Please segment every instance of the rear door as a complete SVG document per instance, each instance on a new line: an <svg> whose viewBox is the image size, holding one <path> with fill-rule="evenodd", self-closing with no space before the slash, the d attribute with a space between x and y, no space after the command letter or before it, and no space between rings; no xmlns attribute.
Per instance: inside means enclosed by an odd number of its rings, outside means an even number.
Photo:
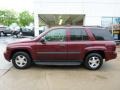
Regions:
<svg viewBox="0 0 120 90"><path fill-rule="evenodd" d="M67 57L68 56L67 58L70 60L81 60L83 56L84 52L85 44L89 39L89 38L85 30L83 29L85 28L70 28L68 31L69 37L67 49L68 53Z"/></svg>

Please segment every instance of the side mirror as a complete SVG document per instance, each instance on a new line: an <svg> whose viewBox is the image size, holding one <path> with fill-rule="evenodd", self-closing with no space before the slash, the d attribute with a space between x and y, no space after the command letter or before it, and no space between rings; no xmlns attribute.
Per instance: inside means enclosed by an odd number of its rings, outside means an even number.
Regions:
<svg viewBox="0 0 120 90"><path fill-rule="evenodd" d="M43 36L40 40L40 41L42 44L46 44L45 39Z"/></svg>

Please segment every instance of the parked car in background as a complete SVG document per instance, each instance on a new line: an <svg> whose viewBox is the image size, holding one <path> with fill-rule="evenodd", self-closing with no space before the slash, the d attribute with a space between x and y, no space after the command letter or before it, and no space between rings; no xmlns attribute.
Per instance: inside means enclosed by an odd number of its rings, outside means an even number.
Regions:
<svg viewBox="0 0 120 90"><path fill-rule="evenodd" d="M8 26L3 32L2 32L4 36L7 36L8 34L12 34L12 30L11 29L10 30Z"/></svg>
<svg viewBox="0 0 120 90"><path fill-rule="evenodd" d="M34 29L22 28L21 30L22 36L34 36Z"/></svg>
<svg viewBox="0 0 120 90"><path fill-rule="evenodd" d="M20 30L22 36L34 36L35 34L34 27L33 29L23 28ZM39 30L39 33L40 35L43 31L44 30Z"/></svg>
<svg viewBox="0 0 120 90"><path fill-rule="evenodd" d="M31 23L29 25L22 28L21 29L22 36L34 36L34 25L35 24Z"/></svg>
<svg viewBox="0 0 120 90"><path fill-rule="evenodd" d="M0 35L1 37L4 33L3 34L4 30L6 30L7 27L2 25L1 27L0 25Z"/></svg>
<svg viewBox="0 0 120 90"><path fill-rule="evenodd" d="M16 35L17 36L20 32L20 27L15 23L11 24L8 28L7 26L0 27L0 36L3 35L3 36L12 35Z"/></svg>
<svg viewBox="0 0 120 90"><path fill-rule="evenodd" d="M13 37L15 35L17 38L18 36L18 35L20 32L20 28L18 24L16 23L12 23L9 27L9 28L12 32Z"/></svg>
<svg viewBox="0 0 120 90"><path fill-rule="evenodd" d="M18 36L18 35L20 32L20 30L12 30L8 27L6 28L2 31L2 35L7 36L7 35L11 35L14 36L14 34L17 38Z"/></svg>
<svg viewBox="0 0 120 90"><path fill-rule="evenodd" d="M6 60L11 61L11 59L13 64L16 68L20 69L24 69L30 67L32 63L43 65L80 65L82 62L86 68L91 70L95 70L100 68L102 66L103 62L103 60L108 61L112 59L115 59L117 55L116 50L116 45L109 31L103 28L97 27L88 27L72 26L67 27L63 26L65 27L57 27L47 30L41 34L37 37L33 39L26 40L10 44L7 46L6 51L4 54Z"/></svg>

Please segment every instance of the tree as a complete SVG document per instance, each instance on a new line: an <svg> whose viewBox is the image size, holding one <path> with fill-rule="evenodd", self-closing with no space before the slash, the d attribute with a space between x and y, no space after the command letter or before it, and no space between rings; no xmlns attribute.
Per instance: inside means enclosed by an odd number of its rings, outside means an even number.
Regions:
<svg viewBox="0 0 120 90"><path fill-rule="evenodd" d="M15 23L17 22L16 13L12 10L0 10L0 22L1 24L9 26L10 24Z"/></svg>
<svg viewBox="0 0 120 90"><path fill-rule="evenodd" d="M32 15L27 11L24 11L20 13L19 16L19 24L20 26L24 26L29 25L32 21L33 23L33 19L34 20Z"/></svg>

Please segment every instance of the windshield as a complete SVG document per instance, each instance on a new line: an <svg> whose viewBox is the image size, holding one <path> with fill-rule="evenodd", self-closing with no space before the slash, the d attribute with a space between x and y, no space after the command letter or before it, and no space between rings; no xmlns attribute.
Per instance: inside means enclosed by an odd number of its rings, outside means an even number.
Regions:
<svg viewBox="0 0 120 90"><path fill-rule="evenodd" d="M40 36L35 36L33 39L35 40L40 38L41 37L47 32L50 30L46 30L39 35Z"/></svg>

